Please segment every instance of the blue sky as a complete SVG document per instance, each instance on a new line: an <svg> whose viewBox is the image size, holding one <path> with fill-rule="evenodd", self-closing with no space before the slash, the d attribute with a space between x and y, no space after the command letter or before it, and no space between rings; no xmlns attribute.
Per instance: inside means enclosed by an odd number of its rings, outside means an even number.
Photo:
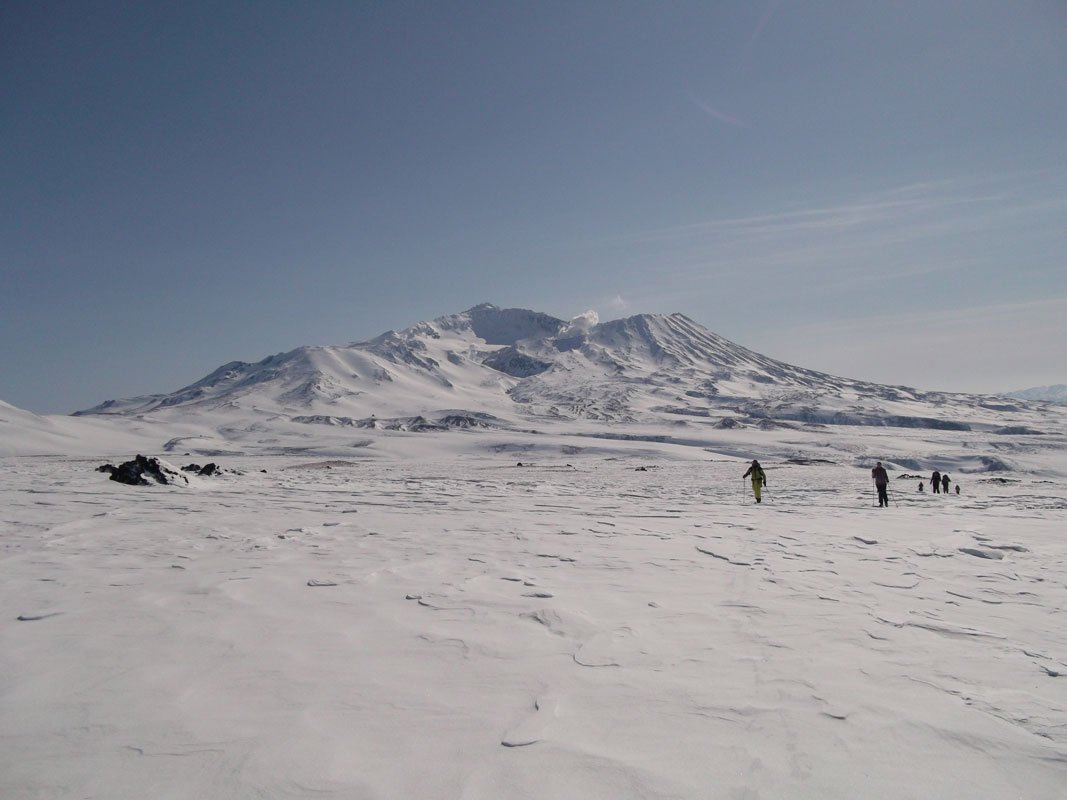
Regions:
<svg viewBox="0 0 1067 800"><path fill-rule="evenodd" d="M932 389L994 391L1067 381L1067 8L1061 0L642 2L61 2L9 0L0 6L0 305L0 399L40 413L66 413L117 397L175 390L230 360L254 360L305 344L343 344L485 302L530 308L567 318L592 308L603 318L678 310L728 338L782 360L847 376Z"/></svg>

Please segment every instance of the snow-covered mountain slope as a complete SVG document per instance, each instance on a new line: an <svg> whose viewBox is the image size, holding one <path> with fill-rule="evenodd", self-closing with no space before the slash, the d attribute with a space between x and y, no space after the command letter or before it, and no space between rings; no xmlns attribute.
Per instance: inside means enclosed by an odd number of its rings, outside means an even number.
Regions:
<svg viewBox="0 0 1067 800"><path fill-rule="evenodd" d="M159 439L152 427L137 419L126 420L119 426L113 420L104 418L77 418L70 416L53 415L41 416L0 401L0 457L67 454L90 452L102 455L119 454L138 449L149 449Z"/></svg>
<svg viewBox="0 0 1067 800"><path fill-rule="evenodd" d="M372 427L391 420L419 417L435 422L445 416L491 415L518 425L545 419L588 419L612 422L659 422L699 417L732 427L789 423L871 425L965 430L975 425L998 426L1024 424L1028 407L1008 399L928 392L846 379L786 364L743 347L713 333L683 315L640 315L599 324L588 314L569 323L542 313L484 305L346 346L303 347L253 363L232 362L176 393L105 402L81 415L115 414L175 418L175 413L201 415L236 409L249 416Z"/></svg>
<svg viewBox="0 0 1067 800"><path fill-rule="evenodd" d="M177 392L109 401L70 417L41 417L0 407L0 451L11 454L144 452L215 455L238 452L395 453L406 433L480 431L479 448L528 451L553 439L556 452L575 446L558 438L668 441L727 454L746 452L754 439L772 437L776 451L809 458L817 448L840 447L852 460L869 451L865 445L829 434L858 427L896 433L900 447L880 452L900 465L923 462L915 455L936 439L943 453L963 447L956 462L969 468L1001 468L1010 454L1062 446L1067 427L1067 408L1000 397L926 392L847 379L786 364L729 341L680 314L636 316L600 323L592 311L568 321L524 309L503 309L487 304L343 346L302 347L252 363L231 362ZM905 445L904 429L915 431Z"/></svg>
<svg viewBox="0 0 1067 800"><path fill-rule="evenodd" d="M79 414L157 414L172 409L201 414L217 410L238 408L250 413L293 416L402 417L465 406L511 409L507 394L517 379L481 363L487 356L525 335L541 335L565 324L539 313L480 306L465 313L419 324L400 332L389 331L371 340L340 346L304 347L267 357L256 363L232 362L222 366L201 380L174 393L109 401Z"/></svg>
<svg viewBox="0 0 1067 800"><path fill-rule="evenodd" d="M1067 404L1067 384L1056 384L1054 385L1035 387L1005 393L1005 396L1031 401L1048 402L1060 404Z"/></svg>

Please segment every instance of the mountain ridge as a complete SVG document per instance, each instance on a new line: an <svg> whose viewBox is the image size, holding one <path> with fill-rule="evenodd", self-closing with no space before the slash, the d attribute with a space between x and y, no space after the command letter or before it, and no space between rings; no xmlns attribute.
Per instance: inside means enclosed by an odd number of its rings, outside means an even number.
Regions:
<svg viewBox="0 0 1067 800"><path fill-rule="evenodd" d="M1007 399L917 390L844 378L788 364L739 345L709 330L683 314L643 314L602 322L591 311L567 321L537 311L484 304L341 346L303 346L253 362L230 361L194 383L170 393L107 401L75 415L157 416L179 408L209 414L223 406L256 415L283 415L290 419L430 418L443 409L465 409L518 423L538 419L583 419L614 423L657 422L704 418L735 426L786 423L813 425L877 425L968 430L976 413L1021 411L1023 407Z"/></svg>
<svg viewBox="0 0 1067 800"><path fill-rule="evenodd" d="M252 362L230 361L174 392L111 400L70 416L39 416L0 404L0 455L185 453L216 457L245 453L328 456L338 458L424 457L428 449L415 440L433 436L432 452L479 452L563 455L582 451L641 456L655 448L679 458L748 457L754 451L801 463L834 459L863 464L870 453L903 469L916 469L934 453L938 464L969 472L1009 469L1025 458L1033 469L1057 472L1052 460L1067 441L1067 407L994 396L923 391L844 378L788 364L732 342L682 314L641 314L603 322L591 311L566 321L540 312L483 305L344 345L305 345Z"/></svg>

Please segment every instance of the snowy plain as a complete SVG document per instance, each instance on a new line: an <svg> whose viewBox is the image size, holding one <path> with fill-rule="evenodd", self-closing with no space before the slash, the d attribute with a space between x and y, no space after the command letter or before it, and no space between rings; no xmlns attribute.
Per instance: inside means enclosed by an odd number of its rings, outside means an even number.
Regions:
<svg viewBox="0 0 1067 800"><path fill-rule="evenodd" d="M1067 406L876 385L794 367L729 342L682 315L643 315L602 323L587 314L568 322L535 312L484 305L344 347L301 347L254 363L231 362L179 391L112 401L69 417L40 416L0 403L0 798L302 798L470 800L1063 799L1067 788ZM168 485L126 486L96 469L137 455L157 456L177 468L212 461L225 471ZM768 470L766 501L756 506L742 474L753 457ZM890 469L892 505L878 509L870 470L879 459ZM918 492L934 469L949 472L961 493Z"/></svg>
<svg viewBox="0 0 1067 800"><path fill-rule="evenodd" d="M1062 435L1013 451L1015 471L962 473L974 433L841 427L809 435L808 455L830 438L827 460L799 457L796 431L721 431L712 446L495 432L403 433L371 431L363 447L303 454L213 456L226 473L180 486L125 487L95 470L105 457L26 456L2 458L0 566L0 796L7 798L581 798L1027 798L1052 800L1067 795L1067 462ZM895 451L927 464L947 457L962 494L920 494L908 470L892 469L891 508L877 509L866 456ZM752 456L768 470L767 500L757 507L741 474ZM206 458L156 451L175 466Z"/></svg>

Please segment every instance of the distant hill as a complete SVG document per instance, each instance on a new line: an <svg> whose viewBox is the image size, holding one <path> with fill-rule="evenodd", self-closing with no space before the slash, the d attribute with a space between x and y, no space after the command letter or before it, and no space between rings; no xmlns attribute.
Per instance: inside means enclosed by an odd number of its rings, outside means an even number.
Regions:
<svg viewBox="0 0 1067 800"><path fill-rule="evenodd" d="M1067 404L1067 384L1057 384L1053 385L1036 387L1008 392L1004 394L1006 396L1031 401L1037 401L1050 402L1060 404Z"/></svg>

